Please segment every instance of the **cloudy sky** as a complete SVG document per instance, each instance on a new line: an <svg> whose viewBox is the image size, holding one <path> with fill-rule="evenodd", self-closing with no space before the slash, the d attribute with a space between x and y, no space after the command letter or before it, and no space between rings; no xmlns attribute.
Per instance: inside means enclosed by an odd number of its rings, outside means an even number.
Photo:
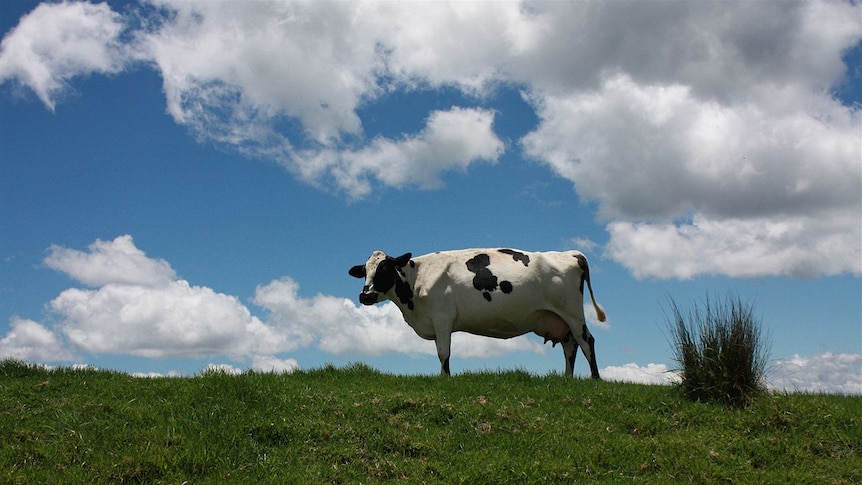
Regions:
<svg viewBox="0 0 862 485"><path fill-rule="evenodd" d="M772 341L772 382L777 388L862 393L862 7L845 2L382 2L196 2L168 0L40 3L16 0L0 6L0 355L55 365L85 364L137 373L193 375L208 366L278 371L360 361L390 372L437 373L434 345L415 336L392 304L361 308L356 299L362 284L346 274L378 248L395 255L470 247L514 247L529 250L582 249L590 258L596 295L610 316L604 325L591 319L600 367L607 378L661 383L673 364L666 331L670 297L683 307L730 292L752 303ZM504 341L456 334L452 370L520 368L541 374L564 369L562 353L534 336ZM575 373L589 374L582 356Z"/></svg>

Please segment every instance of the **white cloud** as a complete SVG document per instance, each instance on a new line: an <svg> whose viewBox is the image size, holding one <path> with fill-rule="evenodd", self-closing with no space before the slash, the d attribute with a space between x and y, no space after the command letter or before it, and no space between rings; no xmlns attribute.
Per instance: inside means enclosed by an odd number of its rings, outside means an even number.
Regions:
<svg viewBox="0 0 862 485"><path fill-rule="evenodd" d="M508 75L543 92L555 95L597 90L603 80L625 72L639 85L681 84L694 88L695 96L730 101L747 99L753 90L773 91L776 87L797 83L827 91L846 69L841 58L844 49L858 42L860 34L859 7L848 2L818 2L789 4L785 2L661 2L617 1L575 5L564 2L540 2L522 5L517 20L518 30L530 33L524 50L511 49L503 67Z"/></svg>
<svg viewBox="0 0 862 485"><path fill-rule="evenodd" d="M537 43L543 24L532 17L524 6L517 2L424 2L420 3L382 2L375 6L377 22L369 25L376 41L382 45L387 55L385 59L389 74L404 85L427 84L434 86L456 85L466 93L481 95L496 83L509 81L506 68L515 56L535 54L541 48Z"/></svg>
<svg viewBox="0 0 862 485"><path fill-rule="evenodd" d="M630 269L636 276L687 277L702 273L715 273L733 276L861 274L862 221L862 180L859 176L859 116L836 102L822 98L817 112L792 114L768 113L759 105L730 106L695 98L686 86L640 86L624 75L607 80L600 91L544 100L541 126L522 140L527 154L544 160L558 174L573 181L583 199L598 201L601 218L616 220L607 226L611 237L607 250L608 255ZM674 222L691 218L691 223Z"/></svg>
<svg viewBox="0 0 862 485"><path fill-rule="evenodd" d="M735 277L753 277L767 275L776 275L798 277L813 277L846 273L862 274L862 260L858 257L862 251L862 226L858 222L862 215L846 214L799 216L780 219L766 217L745 219L731 218L718 220L696 215L689 224L615 222L607 225L611 238L606 249L609 256L627 267L636 278L650 277L688 279L700 274L719 274Z"/></svg>
<svg viewBox="0 0 862 485"><path fill-rule="evenodd" d="M704 272L734 276L862 274L862 207L862 180L859 175L860 114L857 108L843 106L828 93L846 72L841 55L862 38L859 6L842 3L789 4L777 2L741 2L732 4L615 2L589 9L564 8L561 4L542 4L535 13L547 26L539 43L541 53L511 68L534 88L530 96L541 119L539 127L521 140L526 154L547 163L554 172L572 181L583 200L598 202L600 219L609 220L610 239L606 254L639 276L688 278Z"/></svg>
<svg viewBox="0 0 862 485"><path fill-rule="evenodd" d="M234 366L230 364L221 364L209 363L201 372L201 374L218 374L237 375L241 375L243 372L243 370Z"/></svg>
<svg viewBox="0 0 862 485"><path fill-rule="evenodd" d="M620 366L608 366L600 371L602 378L609 381L615 381L636 383L643 384L660 384L662 385L676 383L679 379L677 375L669 370L665 364L657 364L653 363L647 364L644 368L634 363L630 363Z"/></svg>
<svg viewBox="0 0 862 485"><path fill-rule="evenodd" d="M206 287L190 286L185 280L176 280L159 287L107 284L95 290L67 289L50 302L50 307L61 319L58 328L76 347L88 352L101 353L129 354L155 358L222 354L237 357L263 352L269 353L281 350L281 339L234 297L216 292Z"/></svg>
<svg viewBox="0 0 862 485"><path fill-rule="evenodd" d="M228 2L203 3L159 1L177 14L163 20L157 29L139 34L140 45L162 72L169 111L177 121L191 127L199 136L226 143L252 155L274 159L311 184L333 183L353 197L366 195L371 189L370 178L395 187L414 184L424 188L439 187L439 172L464 167L476 160L496 161L504 145L492 132L493 112L473 109L454 109L429 113L427 126L421 133L408 135L399 140L377 137L366 142L356 109L386 90L384 78L395 74L387 71L393 51L385 38L392 30L400 31L398 18L417 9L391 4L372 4L319 2L296 4L271 2L248 4ZM272 126L284 119L297 119L313 148L295 148L305 143L305 139L280 132ZM403 72L401 82L411 85L416 74ZM344 143L345 135L356 142Z"/></svg>
<svg viewBox="0 0 862 485"><path fill-rule="evenodd" d="M862 394L862 354L839 354L825 353L811 357L804 357L797 354L789 358L776 360L772 365L769 374L769 383L772 388L792 392L819 392L858 395Z"/></svg>
<svg viewBox="0 0 862 485"><path fill-rule="evenodd" d="M78 359L76 354L67 349L60 338L53 332L37 322L31 320L13 317L10 322L10 329L4 338L0 339L0 358L12 358L27 361L47 362L70 361Z"/></svg>
<svg viewBox="0 0 862 485"><path fill-rule="evenodd" d="M182 374L174 371L166 374L155 372L133 372L128 375L138 378L149 378L154 379L163 378L182 377Z"/></svg>
<svg viewBox="0 0 862 485"><path fill-rule="evenodd" d="M545 160L556 173L575 182L582 197L600 202L600 214L606 218L645 219L671 219L685 216L692 211L723 217L766 214L839 209L849 210L862 195L862 187L853 176L858 174L858 117L835 101L819 99L817 112L784 114L765 112L763 106L749 103L731 106L693 96L690 87L679 85L638 85L625 75L605 80L600 91L544 99L539 111L542 121L540 127L522 140L529 155Z"/></svg>
<svg viewBox="0 0 862 485"><path fill-rule="evenodd" d="M79 2L63 2L55 4L41 3L30 13L21 19L16 27L5 35L0 46L0 83L11 79L31 88L49 109L54 110L57 97L67 89L67 81L73 77L95 73L114 73L122 70L128 59L119 37L123 29L123 22L120 15L112 11L106 3L94 4Z"/></svg>
<svg viewBox="0 0 862 485"><path fill-rule="evenodd" d="M735 276L860 274L862 182L859 177L860 113L830 98L829 88L839 82L846 69L840 55L860 39L859 6L837 3L788 4L777 2L743 2L730 4L614 2L585 10L551 3L538 6L535 15L547 24L537 45L540 52L510 69L534 88L531 96L541 119L540 126L521 140L526 153L573 182L583 200L599 201L600 218L612 221L608 226L611 238L606 254L640 277L691 277L705 272Z"/></svg>
<svg viewBox="0 0 862 485"><path fill-rule="evenodd" d="M254 371L266 373L290 373L299 369L299 363L294 359L281 359L270 356L255 356L251 367Z"/></svg>
<svg viewBox="0 0 862 485"><path fill-rule="evenodd" d="M337 185L354 197L366 196L371 190L371 177L389 186L398 187L414 184L424 188L435 188L441 185L439 177L440 172L456 169L465 171L471 163L480 160L495 163L504 150L504 144L494 133L492 127L494 113L488 110L455 108L448 111L433 111L429 117L425 128L418 134L405 136L401 141L378 137L367 146L354 150L311 150L297 155L295 162L302 177L313 183L325 174L331 176Z"/></svg>
<svg viewBox="0 0 862 485"><path fill-rule="evenodd" d="M106 242L98 240L82 251L52 245L45 262L48 266L96 289L68 288L52 300L49 306L57 319L55 338L63 337L74 348L84 352L138 355L152 358L225 355L235 358L272 354L292 345L253 315L236 297L216 292L210 288L190 285L187 281L178 278L168 262L151 258L135 246L131 236L125 235Z"/></svg>
<svg viewBox="0 0 862 485"><path fill-rule="evenodd" d="M55 245L51 246L50 253L44 261L47 266L55 270L60 271L88 286L101 286L109 284L119 284L149 286L158 286L163 285L175 279L176 273L165 260L148 258L145 253L136 247L131 236L123 235L111 241L97 240L88 247L88 252L65 248Z"/></svg>
<svg viewBox="0 0 862 485"><path fill-rule="evenodd" d="M363 12L364 6L351 3L314 2L306 3L280 2L196 2L156 0L152 3L171 11L154 29L139 34L139 43L162 73L169 111L178 122L196 127L203 134L220 111L249 113L264 124L281 115L298 119L312 139L324 144L340 139L342 133L358 134L361 130L361 123L354 110L363 98L376 91L376 73L382 66L376 44L362 24L372 12Z"/></svg>

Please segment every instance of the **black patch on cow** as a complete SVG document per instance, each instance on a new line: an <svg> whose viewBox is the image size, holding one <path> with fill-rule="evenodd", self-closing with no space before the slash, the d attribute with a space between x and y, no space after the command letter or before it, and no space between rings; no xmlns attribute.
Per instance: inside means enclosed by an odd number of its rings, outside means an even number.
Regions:
<svg viewBox="0 0 862 485"><path fill-rule="evenodd" d="M487 267L490 263L490 258L488 254L483 253L477 255L466 262L467 269L475 274L473 281L474 288L483 292L483 296L487 301L491 301L491 297L490 292L496 290L498 285L497 278Z"/></svg>
<svg viewBox="0 0 862 485"><path fill-rule="evenodd" d="M406 304L411 311L415 307L412 299L414 294L412 289L409 284L402 279L405 275L398 262L390 256L379 263L374 276L373 281L374 290L381 293L386 293L394 286L396 295L401 303Z"/></svg>
<svg viewBox="0 0 862 485"><path fill-rule="evenodd" d="M530 256L521 252L510 249L499 249L498 252L512 256L515 262L520 262L526 267L528 267L530 260Z"/></svg>
<svg viewBox="0 0 862 485"><path fill-rule="evenodd" d="M413 254L408 252L396 258L394 258L396 265L399 269L405 266L410 262Z"/></svg>
<svg viewBox="0 0 862 485"><path fill-rule="evenodd" d="M394 259L388 257L379 263L376 270L372 281L375 291L382 293L386 293L395 285L396 275L396 265Z"/></svg>
<svg viewBox="0 0 862 485"><path fill-rule="evenodd" d="M357 265L352 267L349 271L349 275L350 275L356 278L365 278L366 274L366 270L364 265Z"/></svg>
<svg viewBox="0 0 862 485"><path fill-rule="evenodd" d="M406 304L410 310L414 310L414 304L412 298L414 294L412 289L408 283L399 278L395 282L395 291L396 295L401 303Z"/></svg>
<svg viewBox="0 0 862 485"><path fill-rule="evenodd" d="M490 264L490 255L483 253L477 255L466 262L467 269L475 274L473 281L474 288L482 292L482 296L488 301L492 301L491 292L496 291L498 287L498 278L487 268ZM513 286L510 281L504 280L499 283L499 288L503 293L508 294L513 291ZM515 253L526 258L526 262L522 260L526 267L529 257L521 253L510 250L499 250L503 252L509 251L505 254ZM514 256L515 260L519 260L519 256Z"/></svg>

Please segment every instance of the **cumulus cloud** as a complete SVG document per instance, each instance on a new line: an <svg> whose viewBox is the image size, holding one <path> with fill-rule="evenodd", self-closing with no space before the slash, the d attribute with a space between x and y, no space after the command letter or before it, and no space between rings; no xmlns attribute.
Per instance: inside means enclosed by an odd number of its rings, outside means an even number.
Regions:
<svg viewBox="0 0 862 485"><path fill-rule="evenodd" d="M95 241L85 252L53 245L44 262L49 266L95 289L69 288L62 292L48 304L57 321L54 332L32 322L18 324L23 329L29 329L28 336L41 335L47 349L51 347L46 339L50 336L56 346L63 341L76 350L96 354L125 354L155 358L224 355L237 359L270 356L292 345L249 311L236 297L217 292L207 287L195 286L177 277L170 264L163 260L151 258L135 246L131 236L125 235L110 241ZM7 337L10 346L23 347L21 333L13 323L13 330ZM286 364L278 364L277 369L282 370Z"/></svg>
<svg viewBox="0 0 862 485"><path fill-rule="evenodd" d="M37 322L17 317L13 317L10 322L10 329L6 336L0 340L0 358L13 358L25 361L48 362L71 361L78 357L75 353L66 348L63 342L54 332Z"/></svg>
<svg viewBox="0 0 862 485"><path fill-rule="evenodd" d="M414 184L424 188L435 188L441 185L438 173L450 170L464 170L473 162L479 160L495 163L504 150L504 144L494 133L492 127L494 113L488 110L455 108L448 111L433 111L429 117L425 129L418 134L406 136L399 140L378 137L367 146L354 150L310 150L298 155L296 160L301 176L312 183L326 173L335 180L337 186L341 187L354 197L367 195L371 190L371 178L390 186L397 187Z"/></svg>
<svg viewBox="0 0 862 485"><path fill-rule="evenodd" d="M859 243L862 239L862 226L855 224L862 214L857 217L851 212L844 215L801 216L784 219L762 218L731 218L718 220L699 215L694 217L690 223L645 223L615 222L608 225L611 240L606 248L608 255L626 266L636 278L650 277L688 279L700 274L721 274L733 277L755 277L765 275L777 275L808 278L846 273L862 274Z"/></svg>
<svg viewBox="0 0 862 485"><path fill-rule="evenodd" d="M430 113L425 130L396 140L378 136L366 142L356 108L388 90L386 78L402 78L400 82L412 85L413 73L398 75L387 70L389 44L382 38L408 9L382 4L346 4L323 2L304 4L266 2L250 6L232 2L200 3L162 1L157 3L173 12L155 30L139 33L139 44L162 73L169 111L179 123L189 126L200 136L227 143L247 153L275 160L314 185L333 184L353 197L367 195L371 189L370 178L394 187L414 184L424 188L439 187L439 172L464 167L476 160L496 161L504 146L492 131L493 111L457 108ZM302 135L281 133L272 126L285 119L300 121ZM301 148L311 140L311 148Z"/></svg>
<svg viewBox="0 0 862 485"><path fill-rule="evenodd" d="M762 106L733 107L694 98L687 86L639 86L625 75L606 80L602 90L548 101L540 111L543 120L539 128L522 139L526 152L547 162L556 173L575 182L583 199L599 201L600 218L616 220L607 226L611 237L606 254L630 269L636 276L689 277L703 272L734 276L838 274L844 272L862 274L860 259L862 180L859 176L858 154L860 149L858 115L834 101L823 101L820 112L784 115L764 112Z"/></svg>
<svg viewBox="0 0 862 485"><path fill-rule="evenodd" d="M517 86L525 92L541 122L519 141L524 153L573 183L582 200L595 203L611 238L605 254L640 277L687 278L706 273L734 276L862 274L862 207L862 179L859 172L861 111L838 100L830 91L845 79L847 67L842 56L862 39L861 6L850 2L604 2L599 4L556 2L427 2L189 2L181 0L150 0L129 22L105 4L65 3L40 5L6 35L0 47L0 82L13 80L32 89L49 108L74 76L117 72L136 61L161 73L168 113L199 138L219 142L254 157L273 160L311 184L362 198L379 186L437 188L443 171L462 170L478 160L494 164L506 147L493 131L494 110L464 106L429 112L424 129L395 138L365 133L359 112L393 91L456 89L471 99L492 100L497 85Z"/></svg>
<svg viewBox="0 0 862 485"><path fill-rule="evenodd" d="M528 11L528 7L518 2L496 2L492 5L475 2L408 3L398 2L382 2L377 5L377 23L369 24L370 34L385 48L387 73L404 85L425 84L436 86L455 85L468 94L484 94L496 84L512 80L506 66L519 56L535 55L543 47L538 44L540 34L545 25Z"/></svg>
<svg viewBox="0 0 862 485"><path fill-rule="evenodd" d="M230 364L222 364L209 363L205 367L201 372L203 374L218 374L239 375L243 373L243 370L234 366Z"/></svg>
<svg viewBox="0 0 862 485"><path fill-rule="evenodd" d="M643 367L635 363L629 363L621 366L610 366L601 370L601 374L604 380L636 383L643 384L657 384L662 385L676 383L679 379L678 375L668 370L668 367L664 364L660 364L650 363Z"/></svg>
<svg viewBox="0 0 862 485"><path fill-rule="evenodd" d="M136 247L131 236L123 235L111 241L97 240L88 247L88 251L80 251L55 245L49 249L50 253L44 260L45 264L52 269L62 272L88 286L101 286L109 284L118 284L148 286L162 285L175 279L176 274L167 261L147 257L145 253Z"/></svg>
<svg viewBox="0 0 862 485"><path fill-rule="evenodd" d="M64 2L55 4L40 4L30 13L22 18L14 29L5 35L0 46L0 81L13 80L32 89L44 104L53 111L58 97L68 88L68 81L73 77L95 73L113 73L121 71L129 61L128 54L119 38L123 30L123 19L105 3Z"/></svg>
<svg viewBox="0 0 862 485"><path fill-rule="evenodd" d="M792 392L802 391L861 395L862 391L862 354L839 354L825 353L811 357L805 357L797 354L789 358L776 360L772 365L769 375L769 383L772 388Z"/></svg>
<svg viewBox="0 0 862 485"><path fill-rule="evenodd" d="M567 52L553 69L541 54L516 71L534 87L531 97L541 121L537 129L520 140L526 154L547 164L555 173L572 181L582 200L598 202L599 218L608 221L610 240L605 254L630 269L636 277L688 278L705 273L741 277L768 275L818 276L845 273L862 274L862 207L862 179L859 172L859 109L843 105L830 94L830 88L840 82L847 68L840 56L862 38L858 5L839 3L788 4L772 2L658 4L615 2L586 10L544 4L535 15L546 23L545 57Z"/></svg>
<svg viewBox="0 0 862 485"><path fill-rule="evenodd" d="M827 90L847 69L841 58L844 49L859 41L859 7L848 2L818 2L789 4L785 2L663 2L659 4L631 0L607 3L576 5L554 2L523 5L517 24L532 27L532 41L507 68L513 77L527 82L543 91L554 94L596 90L604 79L622 73L630 75L638 85L682 84L693 88L696 96L730 101L747 99L752 90L777 88L794 82Z"/></svg>
<svg viewBox="0 0 862 485"><path fill-rule="evenodd" d="M376 72L382 68L382 58L366 27L361 26L374 14L358 4L325 2L298 3L290 2L195 2L156 0L151 2L169 13L151 29L139 33L139 43L162 74L169 111L178 122L195 127L199 133L206 134L220 110L249 115L264 123L281 116L299 119L308 136L319 143L328 144L346 134L358 134L361 130L361 122L354 110L364 97L373 95L377 89Z"/></svg>
<svg viewBox="0 0 862 485"><path fill-rule="evenodd" d="M63 320L59 328L74 346L88 352L129 354L155 358L223 354L239 357L258 352L270 352L279 350L279 338L234 297L216 292L206 287L190 286L185 280L177 280L156 288L131 285L108 284L95 290L67 289L50 302L50 308Z"/></svg>
<svg viewBox="0 0 862 485"><path fill-rule="evenodd" d="M254 356L251 367L254 371L266 373L290 373L299 369L300 367L298 361L294 359L282 359L271 356Z"/></svg>
<svg viewBox="0 0 862 485"><path fill-rule="evenodd" d="M691 88L680 84L641 86L624 74L605 80L600 91L557 98L545 98L540 110L541 126L522 140L528 154L544 159L556 173L577 183L581 196L601 202L600 215L606 218L663 219L683 217L691 211L726 217L795 212L798 207L813 211L853 205L860 195L860 183L852 177L858 174L858 124L852 112L835 101L823 100L819 110L808 115L796 112L786 115L766 112L762 105L731 106L693 96Z"/></svg>

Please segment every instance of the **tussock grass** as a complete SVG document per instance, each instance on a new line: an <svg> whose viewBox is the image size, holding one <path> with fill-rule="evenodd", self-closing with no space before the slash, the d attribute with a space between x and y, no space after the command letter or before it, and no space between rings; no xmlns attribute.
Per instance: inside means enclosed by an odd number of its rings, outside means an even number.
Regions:
<svg viewBox="0 0 862 485"><path fill-rule="evenodd" d="M686 400L670 386L651 386L532 375L523 371L470 373L450 377L386 375L361 364L342 368L328 367L282 375L251 373L236 375L209 372L193 378L137 378L115 372L63 369L53 371L5 360L0 366L0 483L375 483L401 481L412 483L570 483L576 481L628 482L859 483L862 479L862 397L769 394L742 410Z"/></svg>
<svg viewBox="0 0 862 485"><path fill-rule="evenodd" d="M707 296L701 307L695 303L688 311L683 311L671 297L669 301L673 316L669 324L675 361L680 365L681 389L687 398L700 401L712 401L742 408L750 404L752 400L766 392L766 367L769 356L768 344L761 329L760 321L756 319L752 305L735 296L729 295L717 304Z"/></svg>

